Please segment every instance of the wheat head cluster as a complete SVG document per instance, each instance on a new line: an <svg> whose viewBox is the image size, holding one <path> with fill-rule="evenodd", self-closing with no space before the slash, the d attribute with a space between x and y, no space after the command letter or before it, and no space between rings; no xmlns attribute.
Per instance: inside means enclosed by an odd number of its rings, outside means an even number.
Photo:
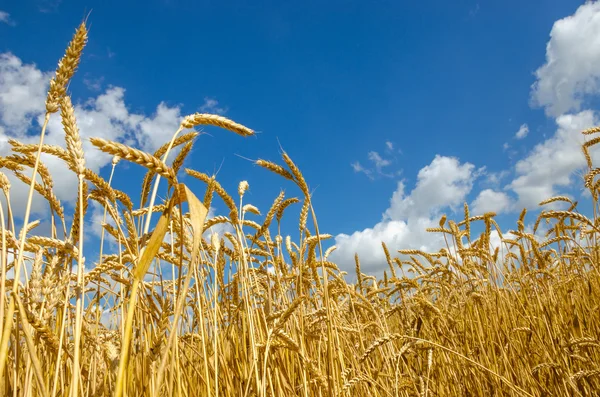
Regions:
<svg viewBox="0 0 600 397"><path fill-rule="evenodd" d="M301 197L287 197L283 191L264 212L243 200L249 183L242 181L237 192L227 192L214 176L182 167L198 136L193 127L213 125L247 138L254 131L219 115L195 114L185 117L171 139L152 154L99 137L90 139L94 147L114 157L108 180L87 168L83 146L68 87L88 38L85 21L79 26L50 83L38 145L10 140L11 154L0 158L0 184L6 205L0 206L1 242L0 322L0 394L7 396L424 396L587 396L600 394L600 242L600 218L596 216L600 168L594 168L588 149L600 141L600 127L582 131L589 138L582 149L589 166L584 180L593 204L593 219L577 211L577 203L562 195L542 202L540 214L526 225L526 210L521 213L515 230L502 233L492 212L472 217L465 203L464 218L454 221L441 217L438 227L428 230L444 236L447 247L431 253L410 249L392 252L382 243L388 268L379 279L361 272L360 258L355 258L355 274L347 274L328 258L335 247L324 250L322 242L332 237L319 231L308 185L298 167L284 151L280 163L258 159L256 165L282 177L282 184L296 185ZM71 215L53 192L53 177L41 158L54 155L78 177L77 199ZM139 195L132 198L113 184L113 177L125 160L146 168ZM86 214L93 200L105 211L99 247L86 247ZM32 219L30 208L33 195L41 196L49 204L51 233L35 235L40 221ZM11 181L30 187L25 213L15 220L11 206ZM59 116L64 128L64 147L43 143L49 118ZM295 209L299 210L297 237L283 236L281 224ZM214 199L226 204L229 216L206 217ZM491 250L492 234L500 237L501 245Z"/></svg>

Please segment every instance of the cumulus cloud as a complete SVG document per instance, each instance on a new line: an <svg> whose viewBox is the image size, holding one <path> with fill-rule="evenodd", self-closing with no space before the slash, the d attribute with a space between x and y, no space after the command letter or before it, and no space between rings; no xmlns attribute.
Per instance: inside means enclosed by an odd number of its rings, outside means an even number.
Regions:
<svg viewBox="0 0 600 397"><path fill-rule="evenodd" d="M0 128L9 128L13 134L21 135L27 131L35 117L44 112L45 100L51 72L41 72L34 64L26 65L17 57L10 53L2 53L0 57L0 115L1 119Z"/></svg>
<svg viewBox="0 0 600 397"><path fill-rule="evenodd" d="M584 129L598 124L597 114L589 110L580 111L586 99L590 99L600 93L600 2L586 2L572 15L554 22L546 48L546 62L536 72L536 80L532 87L531 94L532 104L544 108L548 116L554 117L558 128L551 137L535 146L526 157L517 162L515 169L515 178L508 186L518 197L517 207L532 208L545 199L572 189L576 174L582 171L587 165L580 150L585 138L579 133ZM597 164L600 157L592 150L592 158Z"/></svg>
<svg viewBox="0 0 600 397"><path fill-rule="evenodd" d="M545 108L547 115L555 117L571 111L579 111L586 96L600 93L600 87L600 29L600 3L590 1L579 7L575 13L554 23L546 49L546 63L536 71L537 81L532 85L531 98L533 104Z"/></svg>
<svg viewBox="0 0 600 397"><path fill-rule="evenodd" d="M398 249L413 248L429 251L437 250L445 244L441 235L426 232L426 228L436 226L443 210L450 210L462 204L472 189L474 181L482 173L473 164L461 163L458 159L437 155L431 163L420 170L414 190L407 194L404 181L400 181L391 199L389 208L384 213L381 221L372 227L349 234L341 234L335 237L336 250L329 257L338 263L342 269L351 272L354 266L354 254L358 253L364 273L381 273L387 266L381 245L384 241L392 253Z"/></svg>
<svg viewBox="0 0 600 397"><path fill-rule="evenodd" d="M527 136L529 132L529 128L527 124L522 124L517 132L516 131L515 138L518 139L523 139Z"/></svg>
<svg viewBox="0 0 600 397"><path fill-rule="evenodd" d="M378 223L371 228L367 228L361 231L357 231L350 235L340 234L335 237L336 250L330 254L330 259L338 264L341 269L348 272L353 278L354 270L354 255L358 253L361 263L361 269L362 273L380 275L388 267L382 247L382 242L386 243L392 255L399 249L409 248L420 249L427 251L434 250L442 246L444 240L441 236L426 232L425 228L435 226L436 222L429 219L419 219L414 221L392 220L387 220Z"/></svg>
<svg viewBox="0 0 600 397"><path fill-rule="evenodd" d="M181 112L179 107L170 107L162 101L157 107L155 113L149 117L141 115L129 115L134 120L141 120L138 124L134 126L138 140L142 149L149 151L154 151L163 144L171 139L174 133L177 129L182 118Z"/></svg>
<svg viewBox="0 0 600 397"><path fill-rule="evenodd" d="M170 139L181 121L180 107L170 107L164 103L159 103L154 114L149 115L130 112L125 103L125 89L118 87L110 87L102 93L83 102L75 105L75 112L84 146L87 167L97 172L111 161L112 157L99 151L92 146L88 138L95 136L100 136L106 139L125 142L151 152ZM6 155L9 149L8 138L15 138L25 143L37 143L39 139L39 129L43 121L45 109L45 100L49 80L53 72L40 71L35 64L25 64L12 53L0 54L0 155ZM55 179L55 193L61 201L73 202L77 192L77 180L62 161L50 156L43 156L43 160L54 176L61 175ZM55 113L50 119L45 140L47 144L64 146L64 134L59 115ZM28 186L14 180L12 194L14 208L17 212L25 206ZM34 202L33 210L40 214L47 210L43 200L39 199Z"/></svg>
<svg viewBox="0 0 600 397"><path fill-rule="evenodd" d="M498 214L505 212L511 209L511 200L507 193L495 191L491 189L486 189L481 191L473 202L470 207L471 213L474 215L482 215L488 212L494 212Z"/></svg>
<svg viewBox="0 0 600 397"><path fill-rule="evenodd" d="M485 172L485 184L492 187L498 187L503 180L511 174L508 170L501 170L503 171L495 172Z"/></svg>
<svg viewBox="0 0 600 397"><path fill-rule="evenodd" d="M508 186L518 197L517 208L536 208L538 203L557 194L559 189L571 187L574 182L575 173L585 167L586 163L581 151L581 146L584 142L584 138L581 134L582 130L598 124L598 120L592 111L583 111L576 114L566 114L556 118L557 129L553 136L537 145L533 149L526 157L518 161L515 167L515 177ZM598 151L591 151L592 160L600 164L600 158Z"/></svg>
<svg viewBox="0 0 600 397"><path fill-rule="evenodd" d="M404 182L399 182L397 188L392 197L390 207L385 211L385 216L390 219L411 219L427 217L438 214L441 209L446 208L452 209L463 204L466 196L472 189L474 180L481 174L482 170L476 170L474 165L467 163L461 164L458 158L436 155L431 163L420 170L417 177L417 183L415 189L407 196L404 191Z"/></svg>
<svg viewBox="0 0 600 397"><path fill-rule="evenodd" d="M331 254L331 258L353 275L354 253L359 253L363 273L380 274L387 266L381 245L382 241L386 243L392 253L397 249L412 248L428 251L435 251L444 246L445 242L439 235L427 233L426 228L435 227L442 212L455 210L464 203L473 189L474 182L481 176L485 176L485 183L494 187L481 190L471 204L471 214L478 215L492 211L499 214L526 207L530 209L538 208L539 202L572 189L577 173L587 165L580 149L585 140L580 131L600 123L593 111L583 111L576 114L566 114L556 118L557 129L553 135L537 145L523 158L515 164L513 180L505 186L505 191L500 191L498 184L510 174L506 171L490 173L469 163L462 163L456 158L437 155L431 163L419 171L416 185L412 191L407 192L404 180L399 182L381 221L371 227L348 234L340 234L334 239L338 249ZM591 154L593 162L600 163L600 151L592 150ZM498 239L492 246L492 250L500 243Z"/></svg>

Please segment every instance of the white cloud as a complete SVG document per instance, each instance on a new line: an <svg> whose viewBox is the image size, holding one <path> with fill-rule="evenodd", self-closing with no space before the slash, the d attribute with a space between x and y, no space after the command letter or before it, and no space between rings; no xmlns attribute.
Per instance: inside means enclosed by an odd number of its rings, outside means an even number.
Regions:
<svg viewBox="0 0 600 397"><path fill-rule="evenodd" d="M389 141L385 142L387 157L389 158L386 158L376 151L370 151L367 155L368 159L371 164L370 166L365 167L358 161L350 164L356 173L364 173L369 179L374 180L376 176L381 176L389 178L393 177L396 175L400 175L400 171L395 172L385 170L394 163L395 159L394 157L389 157L394 147L393 143Z"/></svg>
<svg viewBox="0 0 600 397"><path fill-rule="evenodd" d="M517 208L535 208L539 202L573 187L575 174L587 166L581 151L581 146L585 140L580 131L598 124L597 116L589 110L579 112L585 100L600 93L600 2L586 2L572 15L555 22L550 33L550 39L546 47L546 63L536 71L537 81L533 84L531 94L532 104L545 108L546 114L555 118L558 127L554 135L535 146L531 152L515 165L515 179L507 186L518 195ZM598 165L599 156L592 151L592 157ZM520 129L515 138L519 138ZM567 114L574 111L579 113Z"/></svg>
<svg viewBox="0 0 600 397"><path fill-rule="evenodd" d="M169 107L162 101L158 106L155 113L152 117L148 117L140 115L129 115L134 120L141 118L141 121L136 125L138 140L141 144L141 148L148 151L153 151L171 139L179 124L182 118L179 107Z"/></svg>
<svg viewBox="0 0 600 397"><path fill-rule="evenodd" d="M43 112L45 108L45 100L49 81L52 76L51 72L42 73L34 64L26 65L17 57L10 53L2 53L0 57L0 126L10 129L13 135L19 136L25 133L30 126L34 118Z"/></svg>
<svg viewBox="0 0 600 397"><path fill-rule="evenodd" d="M83 81L86 87L91 91L92 91L96 92L101 90L102 88L102 84L104 80L104 76L102 76L98 78L85 77Z"/></svg>
<svg viewBox="0 0 600 397"><path fill-rule="evenodd" d="M384 214L390 219L408 219L428 217L438 213L443 208L454 208L463 204L465 197L472 190L474 180L480 175L481 170L475 170L475 166L469 163L461 164L457 158L436 155L433 161L418 172L416 188L406 197L403 182L399 182L397 190L393 194L390 207Z"/></svg>
<svg viewBox="0 0 600 397"><path fill-rule="evenodd" d="M219 102L216 99L212 98L206 97L205 96L203 105L200 106L200 111L205 113L209 113L222 115L226 113L228 109L225 107L219 106Z"/></svg>
<svg viewBox="0 0 600 397"><path fill-rule="evenodd" d="M546 47L546 63L535 72L537 80L532 87L531 98L534 105L544 107L548 115L555 117L570 111L579 111L585 96L600 93L600 2L586 2L572 15L555 22L550 34L551 38Z"/></svg>
<svg viewBox="0 0 600 397"><path fill-rule="evenodd" d="M501 170L503 171L495 172L486 172L485 175L485 183L490 186L494 187L498 187L502 180L506 178L510 173L508 170Z"/></svg>
<svg viewBox="0 0 600 397"><path fill-rule="evenodd" d="M537 145L525 158L518 161L515 167L516 176L508 187L514 191L518 197L517 208L536 208L538 203L557 194L560 188L568 188L573 182L574 173L587 165L581 151L581 146L584 141L581 131L599 123L592 111L583 111L577 114L568 114L560 116L556 120L558 128L553 136ZM597 151L592 150L591 155L596 164L600 164L600 158Z"/></svg>
<svg viewBox="0 0 600 397"><path fill-rule="evenodd" d="M482 215L487 212L494 212L498 214L509 211L511 207L511 201L507 193L495 191L491 189L482 190L471 205L471 213L474 215Z"/></svg>
<svg viewBox="0 0 600 397"><path fill-rule="evenodd" d="M529 132L529 128L527 124L522 124L517 132L516 131L515 138L518 139L523 139L527 136Z"/></svg>
<svg viewBox="0 0 600 397"><path fill-rule="evenodd" d="M329 258L336 263L343 270L348 272L351 278L354 274L354 254L358 253L361 264L361 272L368 274L375 274L379 275L388 268L381 243L385 242L392 256L397 256L397 250L406 248L421 249L427 252L439 249L444 242L440 234L426 233L426 228L435 226L437 222L429 219L418 219L413 221L393 220L381 221L371 228L357 231L350 235L340 234L335 237L336 250L332 252Z"/></svg>
<svg viewBox="0 0 600 397"><path fill-rule="evenodd" d="M429 251L436 251L445 244L441 235L426 232L426 228L436 226L442 210L447 210L462 204L473 187L473 183L480 173L471 163L460 164L459 159L437 155L431 163L419 172L415 188L407 196L404 182L399 182L390 202L390 206L385 212L381 221L374 226L351 234L341 234L336 236L335 241L337 248L329 257L352 275L354 264L354 254L359 253L363 273L381 273L387 266L381 244L384 240L392 254L398 249L413 248Z"/></svg>
<svg viewBox="0 0 600 397"><path fill-rule="evenodd" d="M11 18L9 13L4 11L0 10L0 22L5 23L11 26L14 26L15 24L15 23Z"/></svg>
<svg viewBox="0 0 600 397"><path fill-rule="evenodd" d="M374 179L372 173L372 171L365 168L360 164L361 163L357 161L353 163L351 163L351 167L352 167L355 173L364 173L370 180Z"/></svg>
<svg viewBox="0 0 600 397"><path fill-rule="evenodd" d="M57 11L59 6L62 2L62 0L39 0L37 1L38 9L39 11L43 13L53 13Z"/></svg>
<svg viewBox="0 0 600 397"><path fill-rule="evenodd" d="M98 136L108 140L123 141L151 152L170 139L181 119L180 107L168 107L165 103L159 103L153 116L130 112L124 101L125 89L118 87L111 87L101 94L75 106L75 112L84 146L87 167L96 172L111 161L112 157L99 151L90 144L88 137ZM17 57L9 53L0 54L0 155L6 155L9 148L7 142L8 138L15 138L25 143L37 143L39 139L39 130L45 113L45 98L49 80L53 72L42 72L34 64L25 64ZM66 167L63 162L54 157L44 156L43 160L55 178L55 194L62 201L71 201L75 199L77 191L77 178ZM53 114L48 125L45 143L64 146L64 134L59 114ZM17 213L25 207L28 187L19 181L13 181L12 198L14 209ZM33 210L41 215L47 210L43 200L35 200Z"/></svg>
<svg viewBox="0 0 600 397"><path fill-rule="evenodd" d="M368 153L368 157L371 162L373 162L374 165L379 172L385 167L389 166L391 164L391 160L384 159L380 156L378 152L374 151L372 151Z"/></svg>
<svg viewBox="0 0 600 397"><path fill-rule="evenodd" d="M363 172L364 169L362 165L358 162L353 162L355 163L351 163L351 166L355 172Z"/></svg>

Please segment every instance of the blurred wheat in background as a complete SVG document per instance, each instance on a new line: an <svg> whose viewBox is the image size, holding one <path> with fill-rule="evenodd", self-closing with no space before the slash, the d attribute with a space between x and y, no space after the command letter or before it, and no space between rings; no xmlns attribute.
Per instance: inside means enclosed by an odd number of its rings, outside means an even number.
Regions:
<svg viewBox="0 0 600 397"><path fill-rule="evenodd" d="M588 138L582 150L590 166L584 181L593 202L593 218L577 212L577 204L566 197L550 197L542 206L565 201L568 210L541 210L532 231L525 231L526 211L522 212L513 231L501 232L492 213L472 217L466 204L463 219L454 221L442 218L432 233L442 233L448 246L431 254L415 250L390 251L382 244L389 268L380 279L361 273L360 258L356 257L356 275L347 275L328 259L334 247L324 250L322 242L332 236L320 233L307 180L285 151L280 163L260 159L255 164L282 177L282 184L296 184L303 197L286 197L283 191L263 212L243 199L249 183L242 181L234 195L224 190L215 177L182 166L198 135L192 128L203 125L217 126L247 138L254 131L221 116L200 113L185 117L169 142L152 154L99 137L90 140L96 148L115 157L108 181L87 168L82 143L68 89L87 39L86 24L79 26L51 81L39 145L10 141L13 153L0 159L0 183L7 205L0 208L2 230L0 302L0 394L10 396L442 396L596 396L600 387L600 280L597 265L600 261L600 219L597 214L600 168L594 168L588 150L600 141L599 128L582 131ZM43 154L61 159L78 178L78 199L73 214L67 214L53 192L53 177L40 159ZM147 168L138 196L130 197L111 182L124 160ZM101 247L86 247L85 212L93 200L105 210ZM32 195L41 195L51 208L52 235L36 236L38 221L29 219ZM13 218L8 174L31 187L25 216ZM44 144L45 129L51 117L61 118L66 144L62 147ZM281 221L289 207L297 204L300 210L297 239L282 235ZM206 217L213 199L221 200L228 206L229 216ZM498 233L502 245L491 249L491 234ZM179 182L183 175L193 176L194 186ZM173 279L163 278L161 268L172 268ZM246 218L251 213L254 220L264 212L262 224ZM168 193L160 200L159 186ZM546 238L538 238L542 225ZM109 319L101 311L108 306Z"/></svg>

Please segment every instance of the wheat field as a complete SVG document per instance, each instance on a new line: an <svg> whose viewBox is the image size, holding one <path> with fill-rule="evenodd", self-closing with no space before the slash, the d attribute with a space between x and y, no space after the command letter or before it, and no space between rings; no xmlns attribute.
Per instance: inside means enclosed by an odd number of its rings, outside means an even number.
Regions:
<svg viewBox="0 0 600 397"><path fill-rule="evenodd" d="M84 150L68 88L87 40L86 24L80 24L51 81L38 146L10 140L12 154L0 158L0 184L7 205L1 207L0 354L1 394L7 396L402 396L600 396L600 218L597 213L600 168L594 168L588 150L600 140L598 128L582 131L588 139L581 152L589 162L584 181L593 202L593 218L582 214L568 197L551 197L543 203L531 231L526 226L527 211L521 213L514 230L501 232L492 213L472 217L465 203L463 219L453 221L443 217L432 233L443 233L447 246L436 253L407 249L393 253L382 243L389 267L380 279L362 273L358 256L355 274L346 274L327 258L334 248L323 249L329 235L320 232L307 180L285 151L280 162L257 160L257 165L280 176L282 185L297 185L302 197L286 197L282 192L259 218L260 210L243 199L249 183L241 181L237 192L227 192L214 177L182 166L198 136L193 127L213 125L247 138L254 131L222 116L201 113L185 117L171 140L152 154L98 137L90 140L97 149L114 156L109 180L86 168ZM71 215L53 193L53 177L40 158L42 154L60 158L78 178L77 202ZM111 182L122 162L132 162L147 169L137 196L130 197ZM86 246L86 212L92 201L102 206L105 215L100 246ZM33 195L44 197L50 207L52 235L36 235L37 221L29 214ZM24 215L16 220L11 209L11 181L29 185L29 201ZM66 143L61 147L44 144L45 129L51 117L61 118ZM293 206L299 209L297 236L282 236L281 222ZM230 216L206 217L213 200L223 201ZM189 176L205 188L195 191L178 180ZM492 233L498 233L502 245L490 250ZM109 304L108 320L99 308ZM172 277L162 277L163 268L171 269ZM263 223L245 219L250 212ZM169 194L160 200L159 186ZM567 209L554 209L558 201Z"/></svg>

